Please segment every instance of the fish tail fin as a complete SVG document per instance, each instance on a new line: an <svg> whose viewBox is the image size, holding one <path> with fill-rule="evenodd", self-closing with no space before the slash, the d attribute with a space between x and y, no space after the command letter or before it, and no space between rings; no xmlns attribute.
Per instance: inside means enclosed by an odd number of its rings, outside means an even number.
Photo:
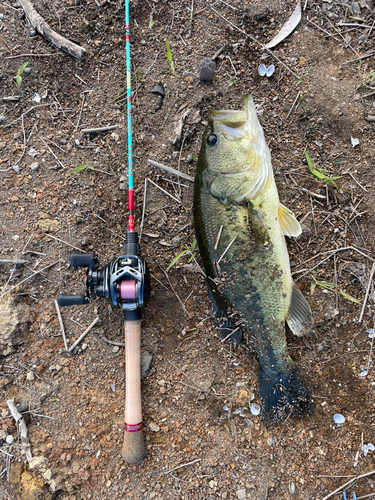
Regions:
<svg viewBox="0 0 375 500"><path fill-rule="evenodd" d="M312 405L310 393L298 371L297 367L293 365L292 369L286 372L265 371L259 370L259 390L263 408L263 416L264 422L267 427L278 424L290 416L302 416L308 413L312 410Z"/></svg>

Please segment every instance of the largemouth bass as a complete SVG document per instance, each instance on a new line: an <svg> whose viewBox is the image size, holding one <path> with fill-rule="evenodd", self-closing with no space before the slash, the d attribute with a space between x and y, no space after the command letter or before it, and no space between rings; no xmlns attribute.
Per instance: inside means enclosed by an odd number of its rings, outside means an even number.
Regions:
<svg viewBox="0 0 375 500"><path fill-rule="evenodd" d="M203 138L197 166L194 191L194 218L196 237L208 280L209 296L217 316L222 319L221 333L240 340L243 330L247 330L259 362L259 390L263 408L263 418L267 426L279 423L291 415L303 415L311 409L310 394L287 350L285 327L286 321L294 334L301 336L308 333L312 325L312 315L308 303L292 280L285 236L298 236L301 232L301 226L292 212L280 203L272 169L270 153L257 117L252 97L247 95L243 101L242 110L210 111L208 122ZM240 321L235 323L236 314Z"/></svg>

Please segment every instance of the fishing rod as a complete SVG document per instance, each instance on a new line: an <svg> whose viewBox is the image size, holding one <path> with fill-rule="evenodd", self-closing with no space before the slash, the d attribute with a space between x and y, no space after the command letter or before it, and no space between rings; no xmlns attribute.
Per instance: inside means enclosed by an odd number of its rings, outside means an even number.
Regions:
<svg viewBox="0 0 375 500"><path fill-rule="evenodd" d="M113 305L120 307L123 311L124 316L126 372L125 377L125 408L124 437L121 454L126 463L139 463L146 457L146 450L143 433L141 393L141 369L140 364L141 352L141 309L145 306L150 295L150 277L147 264L140 254L140 247L138 235L134 225L134 196L133 173L132 140L130 35L129 0L125 0L125 35L126 57L127 105L128 143L128 205L129 215L123 254L110 262L100 270L97 258L94 254L71 254L70 259L70 265L75 268L80 267L87 267L84 281L85 295L69 295L59 294L57 301L60 306L83 305L88 303L97 296L110 300Z"/></svg>

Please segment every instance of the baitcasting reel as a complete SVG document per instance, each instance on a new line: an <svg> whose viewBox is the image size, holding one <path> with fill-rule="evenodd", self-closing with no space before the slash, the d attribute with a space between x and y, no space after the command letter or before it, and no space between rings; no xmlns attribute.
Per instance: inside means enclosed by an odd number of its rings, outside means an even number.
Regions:
<svg viewBox="0 0 375 500"><path fill-rule="evenodd" d="M138 240L138 234L134 231L127 231L126 240L124 247L124 255L116 258L102 269L98 269L99 266L95 254L72 254L70 257L70 265L75 268L78 267L88 267L85 277L84 283L86 295L71 295L59 294L57 301L59 306L82 305L89 303L90 298L102 297L110 300L114 306L118 306L124 310L124 313L137 310L145 306L150 295L150 278L148 266L145 261L140 255L140 246Z"/></svg>

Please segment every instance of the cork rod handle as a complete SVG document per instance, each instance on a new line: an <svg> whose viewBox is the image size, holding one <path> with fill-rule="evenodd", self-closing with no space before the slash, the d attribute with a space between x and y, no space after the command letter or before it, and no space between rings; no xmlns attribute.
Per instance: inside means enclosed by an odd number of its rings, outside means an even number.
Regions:
<svg viewBox="0 0 375 500"><path fill-rule="evenodd" d="M139 463L146 457L146 450L143 433L141 393L141 370L140 366L141 342L141 319L134 321L125 321L125 350L126 372L125 395L125 421L124 440L121 453L124 460L128 463Z"/></svg>

